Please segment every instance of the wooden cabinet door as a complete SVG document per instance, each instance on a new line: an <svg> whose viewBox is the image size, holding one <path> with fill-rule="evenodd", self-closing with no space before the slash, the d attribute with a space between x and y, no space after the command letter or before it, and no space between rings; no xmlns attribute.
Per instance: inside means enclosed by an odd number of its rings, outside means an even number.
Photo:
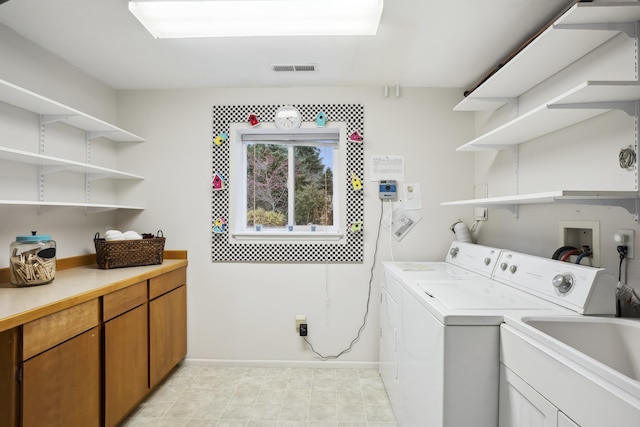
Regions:
<svg viewBox="0 0 640 427"><path fill-rule="evenodd" d="M17 373L19 366L19 336L18 329L14 328L6 331L0 332L0 427L13 427L18 425L18 398Z"/></svg>
<svg viewBox="0 0 640 427"><path fill-rule="evenodd" d="M84 426L82 427L100 426L100 328L96 327L28 360L23 363L23 394L22 427L38 426L55 427Z"/></svg>
<svg viewBox="0 0 640 427"><path fill-rule="evenodd" d="M107 321L104 326L105 342L104 352L105 410L105 427L116 426L144 397L149 390L148 369L148 332L147 303Z"/></svg>
<svg viewBox="0 0 640 427"><path fill-rule="evenodd" d="M151 388L157 385L186 354L186 286L184 285L172 291L158 297L149 302L149 338L150 384Z"/></svg>

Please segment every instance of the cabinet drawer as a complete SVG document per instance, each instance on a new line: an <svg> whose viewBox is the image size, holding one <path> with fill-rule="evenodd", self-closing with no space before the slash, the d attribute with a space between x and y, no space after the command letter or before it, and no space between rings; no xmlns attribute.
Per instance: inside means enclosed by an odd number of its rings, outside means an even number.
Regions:
<svg viewBox="0 0 640 427"><path fill-rule="evenodd" d="M144 304L147 300L147 285L145 280L128 287L103 296L103 321L107 321L140 305Z"/></svg>
<svg viewBox="0 0 640 427"><path fill-rule="evenodd" d="M99 324L99 302L97 298L36 320L23 325L23 359L25 360L59 344L92 328Z"/></svg>
<svg viewBox="0 0 640 427"><path fill-rule="evenodd" d="M186 284L186 267L182 267L182 268L169 272L153 278L149 279L149 300L153 299L174 289L182 285Z"/></svg>

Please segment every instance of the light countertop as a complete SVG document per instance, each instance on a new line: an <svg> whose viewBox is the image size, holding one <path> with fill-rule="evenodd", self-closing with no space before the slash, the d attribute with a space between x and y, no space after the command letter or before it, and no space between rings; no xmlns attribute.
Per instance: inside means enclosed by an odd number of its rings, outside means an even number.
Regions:
<svg viewBox="0 0 640 427"><path fill-rule="evenodd" d="M188 265L187 259L165 259L162 264L154 265L103 270L98 268L95 264L57 271L55 280L50 284L26 287L18 287L8 283L0 283L0 332L42 317L58 311L107 294L131 285Z"/></svg>

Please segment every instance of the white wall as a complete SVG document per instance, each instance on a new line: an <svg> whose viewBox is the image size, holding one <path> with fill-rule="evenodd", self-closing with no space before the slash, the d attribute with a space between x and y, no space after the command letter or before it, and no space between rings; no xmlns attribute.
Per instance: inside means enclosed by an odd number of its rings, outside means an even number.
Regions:
<svg viewBox="0 0 640 427"><path fill-rule="evenodd" d="M115 108L116 92L102 83L72 66L67 62L32 43L0 23L0 78L14 84L109 122L115 121Z"/></svg>
<svg viewBox="0 0 640 427"><path fill-rule="evenodd" d="M147 138L147 142L122 148L119 167L146 176L144 183L126 190L124 203L144 203L147 209L139 215L118 214L122 228L144 231L163 229L170 249L189 250L188 293L188 358L245 361L317 361L294 331L295 314L306 314L309 324L309 339L320 353L331 355L343 350L355 336L363 318L374 251L375 233L380 212L376 186L368 182L368 170L365 177L365 262L361 264L279 264L213 263L211 257L212 106L218 105L305 103L362 103L365 111L365 171L371 154L399 154L405 156L406 181L421 183L423 200L422 220L402 242L390 242L388 233L382 232L373 282L367 326L359 342L339 361L358 362L377 362L380 262L391 258L390 243L396 260L441 260L452 238L449 226L460 217L468 221L471 210L439 206L440 201L472 197L473 155L456 153L453 149L472 134L473 123L470 115L451 112L459 100L460 90L402 88L402 97L384 97L382 88L279 88L275 89L219 89L180 91L123 92L119 94L118 113L120 125Z"/></svg>

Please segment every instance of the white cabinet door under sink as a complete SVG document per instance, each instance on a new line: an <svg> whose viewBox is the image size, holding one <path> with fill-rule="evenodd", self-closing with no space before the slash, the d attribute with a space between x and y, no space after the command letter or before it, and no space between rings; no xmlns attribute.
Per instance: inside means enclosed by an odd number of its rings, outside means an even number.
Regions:
<svg viewBox="0 0 640 427"><path fill-rule="evenodd" d="M557 408L531 387L517 375L500 363L500 393L499 416L499 427L568 427L572 424L558 424L558 418L559 412Z"/></svg>
<svg viewBox="0 0 640 427"><path fill-rule="evenodd" d="M574 422L563 413L559 411L558 412L558 427L579 427L579 425Z"/></svg>

